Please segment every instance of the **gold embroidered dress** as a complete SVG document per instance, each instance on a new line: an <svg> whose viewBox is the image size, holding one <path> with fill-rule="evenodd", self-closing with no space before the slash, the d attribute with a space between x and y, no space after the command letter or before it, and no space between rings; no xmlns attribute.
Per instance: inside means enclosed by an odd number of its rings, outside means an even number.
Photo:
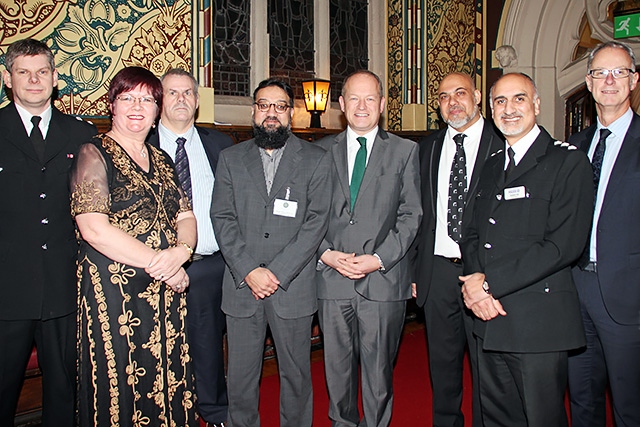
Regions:
<svg viewBox="0 0 640 427"><path fill-rule="evenodd" d="M196 426L190 360L186 335L186 295L176 293L163 282L153 280L144 270L111 260L80 239L78 272L79 288L79 322L78 413L80 426L140 426L161 427ZM187 199L182 195L171 161L165 153L148 145L150 172L142 170L115 141L106 135L100 135L80 148L71 182L73 215L95 212L107 214L111 224L156 250L161 250L177 243L176 223L178 214L189 208Z"/></svg>

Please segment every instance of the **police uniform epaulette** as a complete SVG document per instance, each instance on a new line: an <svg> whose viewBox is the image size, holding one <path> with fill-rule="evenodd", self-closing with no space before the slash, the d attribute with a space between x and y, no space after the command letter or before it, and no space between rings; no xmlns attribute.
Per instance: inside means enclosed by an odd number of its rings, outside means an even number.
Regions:
<svg viewBox="0 0 640 427"><path fill-rule="evenodd" d="M76 120L81 121L83 121L92 125L94 124L93 122L89 120L85 120L78 116L74 116Z"/></svg>
<svg viewBox="0 0 640 427"><path fill-rule="evenodd" d="M498 154L502 152L504 150L500 149L490 155L490 157L493 157Z"/></svg>
<svg viewBox="0 0 640 427"><path fill-rule="evenodd" d="M577 148L576 146L562 141L556 140L555 142L554 140L554 145L562 147L567 149L568 150L576 150Z"/></svg>

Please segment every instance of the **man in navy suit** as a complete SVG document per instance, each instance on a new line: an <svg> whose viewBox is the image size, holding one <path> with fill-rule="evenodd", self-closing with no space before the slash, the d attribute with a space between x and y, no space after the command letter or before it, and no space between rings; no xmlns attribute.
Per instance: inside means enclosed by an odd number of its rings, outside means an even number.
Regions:
<svg viewBox="0 0 640 427"><path fill-rule="evenodd" d="M425 322L428 343L430 372L433 395L433 425L459 427L464 426L464 418L461 410L464 354L468 345L473 379L473 426L478 427L482 425L479 405L475 348L476 344L473 335L473 314L465 307L461 297L459 277L463 271L459 242L461 233L456 233L456 218L448 213L449 205L454 201L450 200L450 184L454 185L454 169L459 168L459 158L464 157L465 180L463 186L461 211L453 212L461 220L461 212L472 208L473 198L467 197L473 193L485 162L490 155L503 148L504 143L494 130L493 124L484 120L479 110L482 95L476 88L472 78L467 74L455 72L446 76L439 85L437 96L441 116L449 126L420 140L420 159L423 217L415 244L417 251L414 262L415 280L413 291L418 306L424 306Z"/></svg>
<svg viewBox="0 0 640 427"><path fill-rule="evenodd" d="M630 94L638 82L638 75L635 71L635 55L628 45L618 42L609 42L597 46L590 54L587 65L586 85L595 100L598 119L596 124L571 137L570 141L588 154L594 169L595 206L590 240L580 261L573 272L579 294L587 341L586 349L575 352L569 359L569 380L573 426L606 426L605 393L608 378L611 394L616 426L640 426L640 285L638 277L640 266L640 117L631 110Z"/></svg>
<svg viewBox="0 0 640 427"><path fill-rule="evenodd" d="M195 116L199 104L198 83L192 75L181 69L169 70L162 78L163 90L163 102L160 122L157 129L153 130L149 138L150 143L163 149L176 161L178 145L178 139L184 139L183 145L186 152L189 176L180 175L181 181L188 179L192 194L191 201L197 223L198 238L191 264L186 268L191 282L187 295L187 316L188 338L194 370L198 412L208 426L222 426L226 422L228 405L223 353L223 338L225 327L225 317L221 309L222 283L225 265L220 252L209 214L214 187L216 167L220 150L233 145L231 138L221 132L194 126ZM181 182L184 189L186 182Z"/></svg>
<svg viewBox="0 0 640 427"><path fill-rule="evenodd" d="M39 365L42 372L43 398L42 426L46 427L73 426L76 370L76 321L77 299L76 259L78 250L69 203L68 172L79 146L97 133L94 126L62 113L51 104L53 90L58 80L53 54L46 44L31 38L14 42L6 51L4 81L13 94L13 102L0 111L0 252L0 288L2 292L0 305L0 426L13 426L13 420L27 362L35 340Z"/></svg>

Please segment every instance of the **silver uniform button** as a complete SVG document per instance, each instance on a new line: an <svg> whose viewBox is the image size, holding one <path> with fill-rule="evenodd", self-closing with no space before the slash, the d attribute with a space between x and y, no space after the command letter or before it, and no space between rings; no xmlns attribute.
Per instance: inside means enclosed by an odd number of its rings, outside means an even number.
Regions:
<svg viewBox="0 0 640 427"><path fill-rule="evenodd" d="M492 247L492 245L491 244L487 242L487 243L484 244L484 248L489 249L493 248Z"/></svg>
<svg viewBox="0 0 640 427"><path fill-rule="evenodd" d="M502 194L497 194L496 197L496 199L500 201L502 198Z"/></svg>
<svg viewBox="0 0 640 427"><path fill-rule="evenodd" d="M47 250L48 248L46 243L41 246L41 247L43 250Z"/></svg>
<svg viewBox="0 0 640 427"><path fill-rule="evenodd" d="M42 199L45 199L46 198L46 194L45 193L42 193L38 196Z"/></svg>
<svg viewBox="0 0 640 427"><path fill-rule="evenodd" d="M41 224L46 225L49 223L48 218L45 218L41 220Z"/></svg>
<svg viewBox="0 0 640 427"><path fill-rule="evenodd" d="M490 224L494 225L496 224L496 220L493 218L489 218L488 221Z"/></svg>

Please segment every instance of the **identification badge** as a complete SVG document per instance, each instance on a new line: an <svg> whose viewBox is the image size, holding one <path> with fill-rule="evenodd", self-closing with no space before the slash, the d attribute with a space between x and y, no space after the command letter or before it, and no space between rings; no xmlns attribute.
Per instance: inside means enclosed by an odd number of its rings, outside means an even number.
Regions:
<svg viewBox="0 0 640 427"><path fill-rule="evenodd" d="M297 210L297 202L290 200L290 187L287 187L285 199L280 199L276 198L274 202L274 206L273 213L275 215L293 218L295 218Z"/></svg>
<svg viewBox="0 0 640 427"><path fill-rule="evenodd" d="M526 192L526 188L523 186L517 186L519 187L506 188L504 191L504 199L507 200L519 199L527 197Z"/></svg>

